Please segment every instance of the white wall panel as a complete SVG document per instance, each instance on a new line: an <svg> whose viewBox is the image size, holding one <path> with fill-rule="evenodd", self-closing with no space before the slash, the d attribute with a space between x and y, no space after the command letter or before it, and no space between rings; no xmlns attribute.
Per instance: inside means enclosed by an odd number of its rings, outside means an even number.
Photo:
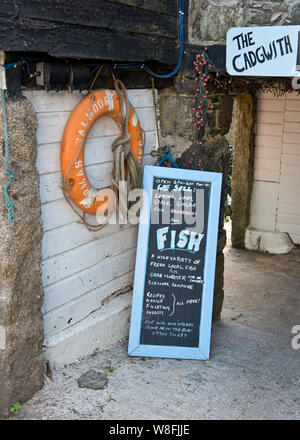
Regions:
<svg viewBox="0 0 300 440"><path fill-rule="evenodd" d="M294 243L300 244L300 96L295 92L276 99L271 93L261 93L258 97L255 161L254 178L254 183L251 204L251 222L250 226L259 229L284 232L289 234Z"/></svg>
<svg viewBox="0 0 300 440"><path fill-rule="evenodd" d="M129 315L128 303L129 295L123 300L112 299L112 305L108 307L105 303L119 293L130 290L133 279L137 233L137 227L129 225L108 225L98 232L88 231L79 221L78 217L64 199L62 191L62 178L60 168L60 144L65 125L72 110L83 97L79 94L68 93L60 94L49 94L44 91L23 91L24 95L31 101L36 112L38 121L37 138L38 143L37 168L40 175L40 189L44 232L42 247L42 274L45 296L43 308L46 345L52 346L45 353L53 362L64 363L64 343L67 354L67 346L70 335L77 334L73 344L81 344L106 322L111 318L111 322L117 322L114 313L121 316L119 334L123 334L128 328L123 328ZM111 186L112 156L111 143L121 133L117 125L110 117L103 117L96 121L90 132L85 149L85 161L87 174L92 184L97 188ZM145 132L146 140L143 163L153 164L153 159L149 154L153 148L157 146L155 115L152 90L128 90L128 97L134 107ZM78 346L72 347L72 357L66 355L66 361L75 360L76 354L88 354L90 344L86 341L87 352ZM111 341L108 333L106 343L112 343L119 331L115 327ZM95 216L86 215L87 222L95 223ZM105 343L105 337L99 339L95 334L95 339Z"/></svg>

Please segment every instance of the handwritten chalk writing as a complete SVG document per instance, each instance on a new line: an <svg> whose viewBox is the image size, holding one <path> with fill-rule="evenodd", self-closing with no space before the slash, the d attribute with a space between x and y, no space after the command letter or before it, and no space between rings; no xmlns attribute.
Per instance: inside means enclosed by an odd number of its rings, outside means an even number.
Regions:
<svg viewBox="0 0 300 440"><path fill-rule="evenodd" d="M188 251L198 252L200 247L201 242L205 234L196 233L193 231L183 230L179 233L178 240L175 239L178 233L176 230L172 230L169 232L170 227L165 227L157 230L157 247L159 251L165 249L165 243L168 242L170 246L167 248L171 249L178 248L182 249L187 248ZM170 233L169 241L167 239L167 234Z"/></svg>
<svg viewBox="0 0 300 440"><path fill-rule="evenodd" d="M148 285L151 286L160 286L169 287L169 283L167 282L163 282L148 280Z"/></svg>
<svg viewBox="0 0 300 440"><path fill-rule="evenodd" d="M151 222L149 234L149 253L147 257L147 270L145 280L145 291L143 301L143 317L140 341L143 344L188 346L193 347L198 346L201 303L201 297L203 285L202 280L204 265L202 255L205 248L207 228L206 223L209 198L210 186L206 187L204 183L198 183L182 180L156 179L153 186L152 199L152 209L160 210L163 214L157 218L158 224ZM187 221L187 217L191 217L195 223L199 203L202 208L203 213L199 212L199 218L202 217L201 230L190 227L191 221ZM184 216L183 223L174 224L177 215ZM168 211L170 222L166 215ZM193 255L189 256L190 251Z"/></svg>

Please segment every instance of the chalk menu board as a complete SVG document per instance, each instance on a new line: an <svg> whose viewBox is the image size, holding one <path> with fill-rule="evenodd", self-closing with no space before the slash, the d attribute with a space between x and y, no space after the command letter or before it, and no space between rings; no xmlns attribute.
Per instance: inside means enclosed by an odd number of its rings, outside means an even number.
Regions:
<svg viewBox="0 0 300 440"><path fill-rule="evenodd" d="M145 204L144 223L139 225L139 232L129 344L129 354L133 356L151 356L199 359L208 359L209 351L213 293L216 249L221 185L221 174L157 167L145 167L144 174Z"/></svg>

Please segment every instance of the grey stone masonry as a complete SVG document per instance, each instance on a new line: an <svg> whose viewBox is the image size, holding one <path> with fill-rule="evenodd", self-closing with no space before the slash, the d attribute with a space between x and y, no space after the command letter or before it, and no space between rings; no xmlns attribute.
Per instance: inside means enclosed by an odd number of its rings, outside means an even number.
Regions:
<svg viewBox="0 0 300 440"><path fill-rule="evenodd" d="M244 1L236 0L190 0L189 19L189 43L194 44L202 44L225 43L227 31L232 27L257 26L290 25L295 25L300 24L300 5L299 0L275 0L271 1L257 0L248 0Z"/></svg>

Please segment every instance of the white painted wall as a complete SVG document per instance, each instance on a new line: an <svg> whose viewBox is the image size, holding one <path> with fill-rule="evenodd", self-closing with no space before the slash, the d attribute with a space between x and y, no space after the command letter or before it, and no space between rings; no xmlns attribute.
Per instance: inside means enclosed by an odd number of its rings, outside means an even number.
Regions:
<svg viewBox="0 0 300 440"><path fill-rule="evenodd" d="M44 231L42 247L42 274L45 297L43 309L45 332L45 355L52 363L61 364L71 362L98 349L111 344L127 335L136 247L137 228L132 226L109 225L98 232L91 232L78 222L78 218L63 197L60 164L60 143L65 125L72 110L83 95L69 93L59 94L49 94L43 91L23 91L24 95L31 101L36 111L38 123L37 137L38 145L37 166L40 176L40 190ZM95 123L90 132L85 151L85 163L88 176L93 186L98 188L111 185L112 158L111 143L120 132L112 118L102 117ZM156 129L152 90L128 90L128 96L136 111L146 135L144 163L153 164L153 159L149 154L153 147L157 145ZM94 220L94 216L87 216L88 221Z"/></svg>
<svg viewBox="0 0 300 440"><path fill-rule="evenodd" d="M270 93L259 93L258 98L258 105L255 152L254 183L251 204L251 218L250 227L266 231L287 233L295 244L300 244L300 96L295 92L276 98Z"/></svg>

